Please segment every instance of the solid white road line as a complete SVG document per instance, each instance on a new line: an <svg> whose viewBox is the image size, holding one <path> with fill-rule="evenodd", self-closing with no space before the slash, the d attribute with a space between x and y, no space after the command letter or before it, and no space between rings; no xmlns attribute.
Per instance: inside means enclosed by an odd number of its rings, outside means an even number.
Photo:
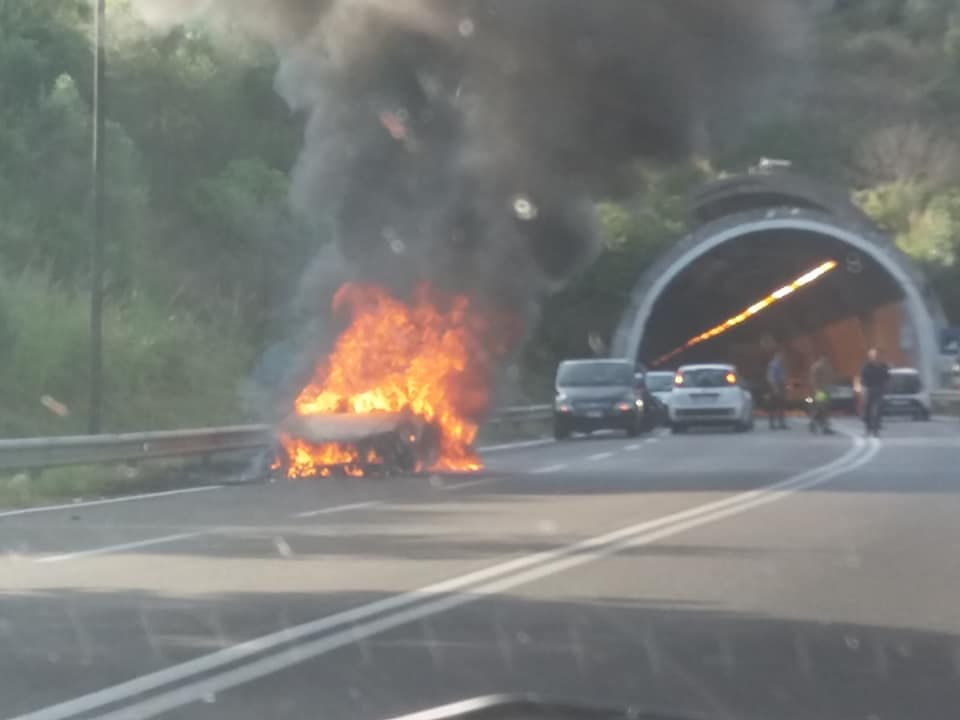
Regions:
<svg viewBox="0 0 960 720"><path fill-rule="evenodd" d="M180 533L137 541L106 546L75 552L37 558L36 563L57 563L97 556L123 552L131 550L190 539L208 535L222 535L231 533L230 529L221 529L213 528L208 530ZM306 518L343 512L382 505L381 501L364 502L325 508L294 515L298 518Z"/></svg>
<svg viewBox="0 0 960 720"><path fill-rule="evenodd" d="M614 456L614 452L601 452L588 456L587 459L589 461L600 461L608 459Z"/></svg>
<svg viewBox="0 0 960 720"><path fill-rule="evenodd" d="M223 485L211 485L207 486L126 496L121 497L49 506L43 506L0 512L0 518L54 511L70 510L74 509L152 499L192 493L206 492L223 489Z"/></svg>
<svg viewBox="0 0 960 720"><path fill-rule="evenodd" d="M211 534L211 531L199 531L195 532L182 533L127 543L119 544L71 553L42 557L35 560L39 563L56 563L89 557L115 553L194 538Z"/></svg>
<svg viewBox="0 0 960 720"><path fill-rule="evenodd" d="M470 603L486 595L501 592L610 555L636 544L649 543L693 528L703 526L788 497L801 490L812 488L865 464L875 455L879 444L854 437L852 447L837 460L760 489L742 493L548 551L526 556L286 629L16 718L13 720L62 720L118 702L135 700L137 696L299 640L347 625L351 627L314 640L301 643L225 672L168 691L99 717L113 719L151 717L301 662L400 625Z"/></svg>
<svg viewBox="0 0 960 720"><path fill-rule="evenodd" d="M851 471L867 463L876 454L878 443L866 444L859 438L843 462L836 461L816 471L807 472L768 488L733 497L728 500L751 496L749 500L729 503L722 501L710 505L729 505L703 513L704 506L602 536L555 551L538 554L545 557L531 568L470 589L467 593L443 597L413 606L284 650L206 679L195 682L102 716L100 720L118 720L153 717L209 696L280 671L286 668L397 627L471 603L483 597L505 591L615 554L624 549L645 545L743 513L750 509L777 501L798 492L824 483L840 474ZM692 517L676 522L674 518L692 513ZM644 533L639 528L665 525Z"/></svg>
<svg viewBox="0 0 960 720"><path fill-rule="evenodd" d="M383 501L369 501L330 507L322 508L316 510L298 513L292 516L298 518L308 518L337 513L350 511L382 505Z"/></svg>
<svg viewBox="0 0 960 720"><path fill-rule="evenodd" d="M627 451L636 451L640 449L642 447L641 444L635 443L627 445L624 449Z"/></svg>

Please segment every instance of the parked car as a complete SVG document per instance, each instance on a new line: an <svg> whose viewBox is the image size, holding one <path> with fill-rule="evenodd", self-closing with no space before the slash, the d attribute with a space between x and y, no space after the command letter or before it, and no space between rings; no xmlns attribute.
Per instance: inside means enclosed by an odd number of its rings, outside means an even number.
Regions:
<svg viewBox="0 0 960 720"><path fill-rule="evenodd" d="M919 421L925 421L930 419L932 410L932 403L929 391L924 387L922 379L918 371L912 368L893 368L890 372L890 376L885 393L882 412L886 416L908 416Z"/></svg>
<svg viewBox="0 0 960 720"><path fill-rule="evenodd" d="M636 436L652 424L643 396L643 391L636 386L633 364L626 360L571 360L562 362L558 367L555 384L554 433L558 440L568 439L573 432L591 432L603 429L623 429L630 436Z"/></svg>
<svg viewBox="0 0 960 720"><path fill-rule="evenodd" d="M741 382L736 367L728 364L700 364L682 366L675 374L669 412L671 428L674 433L683 433L692 425L719 425L728 426L740 431L750 431L754 425L753 411L754 407L752 395Z"/></svg>

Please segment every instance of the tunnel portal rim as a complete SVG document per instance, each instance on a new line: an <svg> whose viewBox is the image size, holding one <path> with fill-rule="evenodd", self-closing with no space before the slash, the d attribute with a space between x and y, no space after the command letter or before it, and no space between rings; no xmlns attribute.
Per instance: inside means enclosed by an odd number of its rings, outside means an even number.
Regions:
<svg viewBox="0 0 960 720"><path fill-rule="evenodd" d="M863 253L878 263L903 292L907 313L914 332L917 368L927 388L936 389L940 386L938 349L934 315L922 291L917 269L875 228L850 225L822 212L792 208L781 210L750 211L718 219L704 225L668 251L641 276L633 291L631 303L623 317L616 333L611 354L637 362L647 327L657 303L681 272L715 249L744 236L780 230L793 230L812 233L832 238Z"/></svg>

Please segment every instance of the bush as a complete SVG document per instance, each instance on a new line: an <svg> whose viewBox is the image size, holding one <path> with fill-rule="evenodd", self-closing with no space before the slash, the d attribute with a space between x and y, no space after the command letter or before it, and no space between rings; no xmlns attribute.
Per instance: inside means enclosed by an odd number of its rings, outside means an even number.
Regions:
<svg viewBox="0 0 960 720"><path fill-rule="evenodd" d="M173 428L241 422L238 388L249 367L250 351L230 329L201 326L187 311L167 311L145 296L134 294L122 301L108 301L104 310L104 431L127 431ZM0 276L0 384L4 389L4 399L0 409L0 437L81 433L85 431L89 386L89 321L87 297L51 282L45 274L27 272L15 278ZM47 395L69 408L69 414L60 418L40 402Z"/></svg>

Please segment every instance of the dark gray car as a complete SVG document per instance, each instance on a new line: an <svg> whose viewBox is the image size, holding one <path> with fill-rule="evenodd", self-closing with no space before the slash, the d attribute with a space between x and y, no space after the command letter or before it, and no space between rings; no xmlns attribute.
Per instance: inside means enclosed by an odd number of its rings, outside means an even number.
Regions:
<svg viewBox="0 0 960 720"><path fill-rule="evenodd" d="M642 389L635 386L633 363L625 360L571 360L559 364L555 383L556 393L554 416L554 430L556 439L566 439L574 432L591 432L602 429L623 429L630 437L641 433L647 424Z"/></svg>

